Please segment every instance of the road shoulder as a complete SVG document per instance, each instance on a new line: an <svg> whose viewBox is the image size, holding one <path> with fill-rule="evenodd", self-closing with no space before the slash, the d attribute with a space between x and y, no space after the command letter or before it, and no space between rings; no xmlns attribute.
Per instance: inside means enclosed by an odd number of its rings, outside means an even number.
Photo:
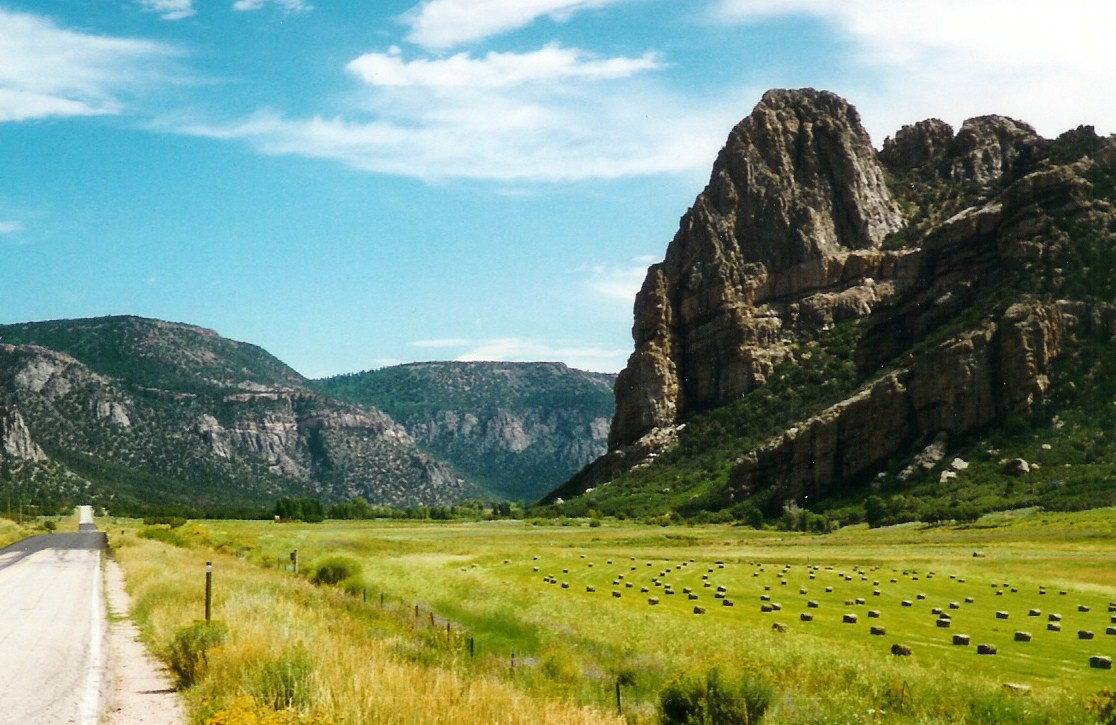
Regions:
<svg viewBox="0 0 1116 725"><path fill-rule="evenodd" d="M166 669L147 652L140 640L138 630L130 618L130 599L125 590L123 573L117 562L106 556L104 574L109 616L107 690L104 722L110 725L181 725L186 723L185 709Z"/></svg>

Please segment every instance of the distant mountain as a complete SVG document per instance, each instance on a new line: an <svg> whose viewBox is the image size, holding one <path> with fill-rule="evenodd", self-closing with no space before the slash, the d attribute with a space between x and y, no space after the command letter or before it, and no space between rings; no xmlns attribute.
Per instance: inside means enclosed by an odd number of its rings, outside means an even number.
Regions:
<svg viewBox="0 0 1116 725"><path fill-rule="evenodd" d="M316 381L315 387L328 395L385 411L406 428L409 434L428 452L450 463L462 476L485 487L494 496L530 502L549 491L604 452L609 422L615 407L612 386L616 376L579 371L558 363L432 362L405 365Z"/></svg>
<svg viewBox="0 0 1116 725"><path fill-rule="evenodd" d="M22 497L42 507L83 498L120 510L152 510L183 505L210 508L270 504L282 495L310 495L332 500L362 496L372 503L393 505L446 504L477 496L479 491L428 454L421 452L404 429L382 412L335 400L311 389L302 376L257 346L226 339L203 328L134 317L108 317L0 326L0 485L9 499Z"/></svg>
<svg viewBox="0 0 1116 725"><path fill-rule="evenodd" d="M830 92L771 90L734 130L715 161L709 183L683 218L662 262L651 266L635 302L634 351L616 385L617 411L611 426L608 453L548 497L557 512L749 520L789 517L816 527L821 514L843 521L955 520L993 509L1036 505L1058 509L1116 505L1116 140L1083 126L1047 140L1023 122L996 115L970 119L957 131L936 118L905 127L874 149L853 106Z"/></svg>

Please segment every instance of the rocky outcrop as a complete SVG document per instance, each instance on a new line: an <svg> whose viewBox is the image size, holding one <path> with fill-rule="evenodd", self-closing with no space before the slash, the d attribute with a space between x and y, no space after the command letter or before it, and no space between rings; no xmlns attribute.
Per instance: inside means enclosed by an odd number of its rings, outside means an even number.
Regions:
<svg viewBox="0 0 1116 725"><path fill-rule="evenodd" d="M686 413L718 406L763 382L806 328L816 329L846 318L863 315L912 281L915 270L907 254L879 250L884 239L902 226L902 217L885 183L883 171L854 107L830 92L804 91L768 91L751 115L734 129L715 163L710 182L686 214L663 262L651 268L635 303L634 352L616 384L617 408L609 440L610 449L632 444L654 428L668 426Z"/></svg>
<svg viewBox="0 0 1116 725"><path fill-rule="evenodd" d="M1048 387L1050 366L1061 350L1064 336L1076 321L1057 306L1030 300L1012 305L1000 318L964 333L864 387L858 393L797 426L738 461L732 473L732 498L742 500L762 489L773 488L776 501L812 499L831 493L847 482L858 482L865 474L918 442L943 436L947 439L970 433L1012 412L1027 412Z"/></svg>
<svg viewBox="0 0 1116 725"><path fill-rule="evenodd" d="M732 134L715 164L710 183L685 215L662 263L651 266L635 304L634 351L616 384L617 406L606 454L559 491L566 498L653 463L656 455L682 439L688 416L732 403L767 381L778 363L801 365L834 326L850 319L842 345L855 336L854 370L845 400L816 396L803 419L759 446L748 431L733 434L748 443L733 466L726 507L764 490L771 505L821 496L864 482L904 456L912 472L924 466L909 458L932 447L941 461L951 441L966 439L1016 414L1026 415L1046 399L1059 356L1082 335L1116 337L1112 234L1116 223L1116 137L1102 138L1082 126L1051 143L1026 124L1000 115L970 119L957 132L937 118L904 127L875 154L849 105L832 95L809 90L770 92ZM687 438L689 450L703 445Z"/></svg>
<svg viewBox="0 0 1116 725"><path fill-rule="evenodd" d="M42 462L47 460L46 454L34 441L18 409L13 409L9 411L0 411L0 446L3 456L20 461Z"/></svg>

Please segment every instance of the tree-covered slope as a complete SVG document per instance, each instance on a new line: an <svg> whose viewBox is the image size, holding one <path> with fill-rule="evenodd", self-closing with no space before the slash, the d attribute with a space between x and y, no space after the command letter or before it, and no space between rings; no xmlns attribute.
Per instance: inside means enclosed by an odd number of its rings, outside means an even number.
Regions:
<svg viewBox="0 0 1116 725"><path fill-rule="evenodd" d="M403 426L428 452L452 464L464 477L485 486L494 496L527 501L536 499L604 452L608 421L615 409L612 388L613 376L575 370L556 363L434 362L403 365L316 381L315 386L328 395L384 410Z"/></svg>

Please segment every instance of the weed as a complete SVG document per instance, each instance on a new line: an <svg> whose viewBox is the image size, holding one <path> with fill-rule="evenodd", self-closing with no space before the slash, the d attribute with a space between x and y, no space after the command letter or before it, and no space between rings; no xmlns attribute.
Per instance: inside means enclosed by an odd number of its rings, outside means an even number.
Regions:
<svg viewBox="0 0 1116 725"><path fill-rule="evenodd" d="M716 666L703 673L687 673L676 677L667 683L660 694L660 711L662 722L671 725L715 725L721 723L738 723L745 725L757 723L774 699L776 690L769 682L754 674L731 671L722 666Z"/></svg>
<svg viewBox="0 0 1116 725"><path fill-rule="evenodd" d="M227 635L227 627L219 622L209 622L197 621L176 631L167 654L167 661L175 677L177 686L181 689L191 686L197 682L204 672L208 663L208 651L222 643Z"/></svg>

